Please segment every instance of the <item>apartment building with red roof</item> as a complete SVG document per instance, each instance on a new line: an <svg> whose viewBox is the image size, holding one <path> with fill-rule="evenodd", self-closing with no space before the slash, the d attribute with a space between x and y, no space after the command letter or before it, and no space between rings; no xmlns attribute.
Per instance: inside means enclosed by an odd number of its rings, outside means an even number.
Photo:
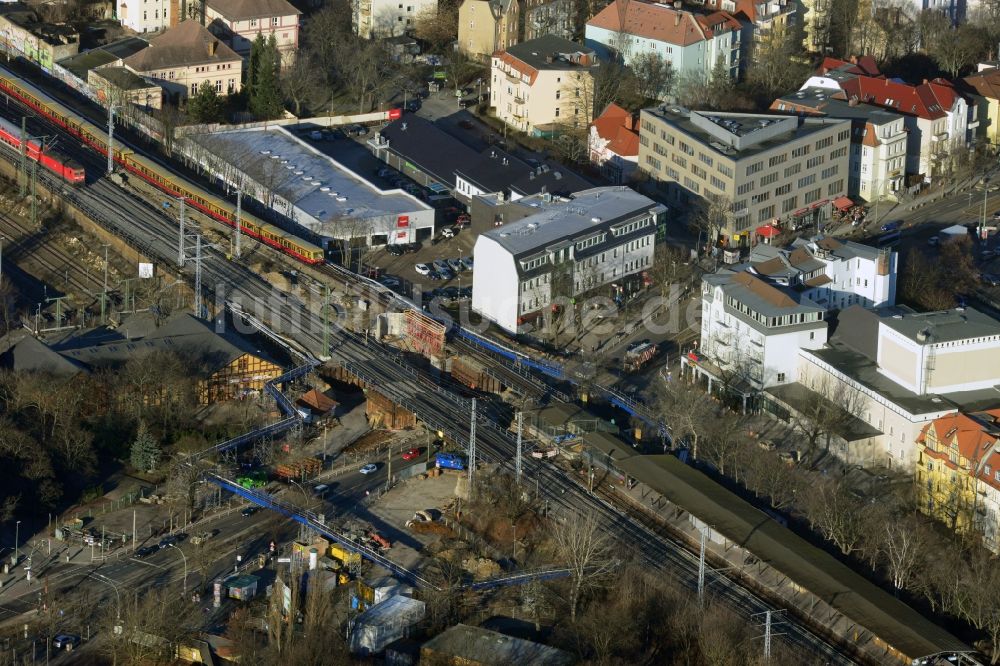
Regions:
<svg viewBox="0 0 1000 666"><path fill-rule="evenodd" d="M915 486L920 510L959 532L977 531L981 534L985 545L994 552L1000 551L1000 440L1000 409L991 409L979 412L950 414L936 419L925 427L917 441L918 451L915 474Z"/></svg>
<svg viewBox="0 0 1000 666"><path fill-rule="evenodd" d="M915 85L883 76L865 59L849 62L828 58L800 89L824 88L841 93L849 103L863 103L873 105L903 115L908 134L906 172L913 180L917 177L927 183L949 171L951 163L957 152L968 146L978 125L978 109L963 96L950 81L938 78Z"/></svg>
<svg viewBox="0 0 1000 666"><path fill-rule="evenodd" d="M639 55L650 54L669 62L677 76L695 76L709 79L717 63L722 62L731 78L737 78L743 65L742 47L744 25L729 12L715 11L705 14L683 9L680 2L670 4L640 0L615 0L587 22L585 30L585 43L605 57L618 56L628 65Z"/></svg>
<svg viewBox="0 0 1000 666"><path fill-rule="evenodd" d="M637 167L639 148L639 116L611 102L591 124L588 142L590 161L601 170L602 174L615 184L624 184Z"/></svg>

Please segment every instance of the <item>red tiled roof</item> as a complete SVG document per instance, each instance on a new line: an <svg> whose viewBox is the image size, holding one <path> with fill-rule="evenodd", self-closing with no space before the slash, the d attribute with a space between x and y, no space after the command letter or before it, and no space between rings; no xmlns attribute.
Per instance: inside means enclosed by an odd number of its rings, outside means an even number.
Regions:
<svg viewBox="0 0 1000 666"><path fill-rule="evenodd" d="M962 82L977 94L983 97L996 100L1000 99L1000 69L989 69L965 77Z"/></svg>
<svg viewBox="0 0 1000 666"><path fill-rule="evenodd" d="M980 465L989 465L993 471L1000 470L1000 455L992 450L997 440L997 436L986 432L980 422L966 414L959 413L938 418L926 427L924 432L933 427L939 446L948 449L953 441L957 442L960 455L969 461L970 472ZM947 451L933 451L926 449L927 454L944 462L948 466L957 470L958 466L951 462ZM978 416L986 420L1000 421L1000 408L979 413ZM1000 488L1000 484L995 476L986 474L982 468L978 477L995 487Z"/></svg>
<svg viewBox="0 0 1000 666"><path fill-rule="evenodd" d="M499 51L494 54L494 57L499 58L503 63L507 64L513 69L519 73L529 77L529 85L533 85L537 77L538 70L516 57L505 51Z"/></svg>
<svg viewBox="0 0 1000 666"><path fill-rule="evenodd" d="M632 113L612 102L598 118L594 120L592 124L600 137L608 141L607 149L622 157L638 155L639 137L636 120Z"/></svg>
<svg viewBox="0 0 1000 666"><path fill-rule="evenodd" d="M641 1L629 1L623 8L621 0L616 0L613 4L609 5L587 22L587 26L592 26L616 32L622 31L635 36L680 46L684 46L712 39L716 30L739 30L742 26L730 13L720 11L704 16L696 15L689 11L678 10L671 6Z"/></svg>
<svg viewBox="0 0 1000 666"><path fill-rule="evenodd" d="M915 86L900 82L863 76L841 82L842 88L849 98L856 97L859 101L873 104L899 112L927 119L938 119L944 117L952 107L958 95L951 83L939 78Z"/></svg>
<svg viewBox="0 0 1000 666"><path fill-rule="evenodd" d="M882 75L874 59L870 56L862 56L861 58L854 57L849 61L831 57L825 57L818 69L817 73L823 75L835 70L839 70L847 73L856 74L860 76L881 77Z"/></svg>

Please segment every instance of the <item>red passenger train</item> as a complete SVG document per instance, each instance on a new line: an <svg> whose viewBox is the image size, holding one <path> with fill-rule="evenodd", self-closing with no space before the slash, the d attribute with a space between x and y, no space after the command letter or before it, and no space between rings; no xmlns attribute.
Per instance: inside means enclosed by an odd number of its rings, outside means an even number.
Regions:
<svg viewBox="0 0 1000 666"><path fill-rule="evenodd" d="M38 162L72 184L83 184L85 180L85 172L83 167L75 161L54 150L41 150L40 143L29 138L26 142L25 154L27 158ZM0 118L0 142L19 152L21 148L21 129L6 119Z"/></svg>

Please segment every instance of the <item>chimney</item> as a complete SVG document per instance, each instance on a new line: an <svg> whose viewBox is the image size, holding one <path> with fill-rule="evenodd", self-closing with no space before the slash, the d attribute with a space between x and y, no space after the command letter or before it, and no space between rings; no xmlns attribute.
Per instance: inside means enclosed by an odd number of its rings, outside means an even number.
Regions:
<svg viewBox="0 0 1000 666"><path fill-rule="evenodd" d="M635 127L635 115L630 114L625 117L623 125L625 129L630 131L634 131Z"/></svg>
<svg viewBox="0 0 1000 666"><path fill-rule="evenodd" d="M675 11L674 20L675 26L679 26L682 16L680 12L678 7L678 11ZM680 3L678 2L674 5L679 5Z"/></svg>

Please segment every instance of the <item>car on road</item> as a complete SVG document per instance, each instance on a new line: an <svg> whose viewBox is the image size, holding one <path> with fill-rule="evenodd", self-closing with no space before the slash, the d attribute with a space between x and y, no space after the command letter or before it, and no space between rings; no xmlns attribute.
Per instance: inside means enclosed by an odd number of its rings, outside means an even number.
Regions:
<svg viewBox="0 0 1000 666"><path fill-rule="evenodd" d="M386 252L393 256L401 256L406 252L400 245L396 244L390 244L386 246Z"/></svg>
<svg viewBox="0 0 1000 666"><path fill-rule="evenodd" d="M410 448L402 454L402 459L406 461L413 460L417 458L421 455L421 448Z"/></svg>
<svg viewBox="0 0 1000 666"><path fill-rule="evenodd" d="M53 646L57 649L63 649L70 651L80 644L81 640L81 637L77 635L68 633L58 633L53 640Z"/></svg>
<svg viewBox="0 0 1000 666"><path fill-rule="evenodd" d="M359 471L362 474L367 475L377 472L378 466L374 463L368 463L361 467Z"/></svg>
<svg viewBox="0 0 1000 666"><path fill-rule="evenodd" d="M988 273L983 273L980 277L981 281L990 286L1000 286L1000 276Z"/></svg>
<svg viewBox="0 0 1000 666"><path fill-rule="evenodd" d="M426 276L430 275L432 270L430 266L424 263L419 263L414 266L414 269L418 274Z"/></svg>
<svg viewBox="0 0 1000 666"><path fill-rule="evenodd" d="M148 557L156 552L160 549L159 545L155 544L150 544L152 545L142 547L136 550L134 554L136 558L142 559Z"/></svg>
<svg viewBox="0 0 1000 666"><path fill-rule="evenodd" d="M451 270L457 274L465 270L466 269L461 259L457 258L448 259L446 263Z"/></svg>
<svg viewBox="0 0 1000 666"><path fill-rule="evenodd" d="M210 530L197 535L193 536L191 540L191 543L196 546L201 544L212 538L216 534L216 530Z"/></svg>
<svg viewBox="0 0 1000 666"><path fill-rule="evenodd" d="M994 220L1000 220L1000 210L994 212L993 217Z"/></svg>
<svg viewBox="0 0 1000 666"><path fill-rule="evenodd" d="M179 538L175 535L167 535L161 539L158 545L159 549L164 549L168 547L176 545L179 541Z"/></svg>
<svg viewBox="0 0 1000 666"><path fill-rule="evenodd" d="M932 246L938 246L940 242L940 238L937 236L933 236L928 239L928 245Z"/></svg>
<svg viewBox="0 0 1000 666"><path fill-rule="evenodd" d="M245 517L249 517L253 515L259 511L259 507L255 506L247 506L241 510L241 516Z"/></svg>
<svg viewBox="0 0 1000 666"><path fill-rule="evenodd" d="M629 352L635 351L635 350L644 345L650 343L650 339L642 339L644 340L634 341L628 345L627 350Z"/></svg>
<svg viewBox="0 0 1000 666"><path fill-rule="evenodd" d="M901 220L895 220L882 225L880 228L881 232L885 233L897 231L899 230L902 222Z"/></svg>
<svg viewBox="0 0 1000 666"><path fill-rule="evenodd" d="M457 232L455 227L449 227L442 230L442 236L445 238L454 238Z"/></svg>

